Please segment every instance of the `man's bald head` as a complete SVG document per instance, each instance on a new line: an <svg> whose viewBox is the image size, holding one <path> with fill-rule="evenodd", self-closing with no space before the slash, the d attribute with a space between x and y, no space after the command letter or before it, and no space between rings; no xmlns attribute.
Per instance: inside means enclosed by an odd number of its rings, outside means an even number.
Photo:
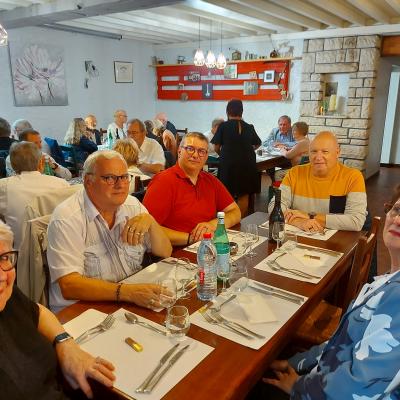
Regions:
<svg viewBox="0 0 400 400"><path fill-rule="evenodd" d="M329 131L323 131L318 133L310 144L310 152L309 156L313 175L319 177L327 177L335 168L337 164L340 151L338 142L336 137L334 133Z"/></svg>

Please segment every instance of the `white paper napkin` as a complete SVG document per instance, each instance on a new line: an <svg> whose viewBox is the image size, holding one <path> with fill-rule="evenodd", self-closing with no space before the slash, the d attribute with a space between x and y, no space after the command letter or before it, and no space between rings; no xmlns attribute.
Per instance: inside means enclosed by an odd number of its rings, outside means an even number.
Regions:
<svg viewBox="0 0 400 400"><path fill-rule="evenodd" d="M276 316L270 307L266 297L260 294L256 293L247 293L238 293L236 300L246 315L249 322L253 324L271 322L278 321Z"/></svg>

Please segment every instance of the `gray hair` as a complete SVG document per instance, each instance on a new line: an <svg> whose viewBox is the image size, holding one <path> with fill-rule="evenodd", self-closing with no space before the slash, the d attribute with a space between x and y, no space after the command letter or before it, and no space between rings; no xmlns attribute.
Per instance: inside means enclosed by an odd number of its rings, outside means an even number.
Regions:
<svg viewBox="0 0 400 400"><path fill-rule="evenodd" d="M196 138L207 143L207 146L209 142L207 137L202 133L198 132L190 132L183 136L181 143L180 141L180 143L179 147L183 147L186 143L186 140L189 138Z"/></svg>
<svg viewBox="0 0 400 400"><path fill-rule="evenodd" d="M96 166L97 162L100 158L104 158L109 160L115 158L117 158L121 160L127 165L127 164L124 158L121 154L116 151L112 150L100 150L90 154L84 163L83 168L83 177L94 174L96 170Z"/></svg>
<svg viewBox="0 0 400 400"><path fill-rule="evenodd" d="M223 121L224 123L224 119L222 118L217 118L213 119L211 126L213 129L216 126L220 125Z"/></svg>
<svg viewBox="0 0 400 400"><path fill-rule="evenodd" d="M37 171L39 163L42 157L42 153L35 144L30 142L23 141L13 143L10 148L10 157L11 165L15 172L19 174L24 171Z"/></svg>
<svg viewBox="0 0 400 400"><path fill-rule="evenodd" d="M9 137L11 133L11 129L10 125L6 119L0 118L0 137Z"/></svg>
<svg viewBox="0 0 400 400"><path fill-rule="evenodd" d="M13 245L14 235L11 229L7 224L0 220L0 242L5 242L10 245L11 248Z"/></svg>
<svg viewBox="0 0 400 400"><path fill-rule="evenodd" d="M22 119L17 119L17 120L13 122L12 127L15 133L19 133L17 130L21 132L22 131L28 129L33 129L32 125L31 124L28 120Z"/></svg>
<svg viewBox="0 0 400 400"><path fill-rule="evenodd" d="M291 118L287 115L283 115L279 117L278 122L278 124L281 119L286 119L289 123L290 125L291 123Z"/></svg>

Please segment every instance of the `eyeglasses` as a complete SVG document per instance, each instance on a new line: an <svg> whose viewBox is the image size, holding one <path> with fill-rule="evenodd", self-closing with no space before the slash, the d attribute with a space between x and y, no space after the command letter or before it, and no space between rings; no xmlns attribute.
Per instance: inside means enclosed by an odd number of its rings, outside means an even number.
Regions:
<svg viewBox="0 0 400 400"><path fill-rule="evenodd" d="M208 154L208 150L203 148L196 148L192 146L182 146L182 147L188 154L192 156L196 151L199 157L204 157Z"/></svg>
<svg viewBox="0 0 400 400"><path fill-rule="evenodd" d="M118 176L116 175L109 175L101 176L101 177L109 186L117 184L118 181L121 181L121 183L128 183L131 181L132 177L130 174L126 174Z"/></svg>
<svg viewBox="0 0 400 400"><path fill-rule="evenodd" d="M12 251L0 254L0 269L5 272L12 270L16 265L18 257L18 251L14 250Z"/></svg>
<svg viewBox="0 0 400 400"><path fill-rule="evenodd" d="M395 218L399 216L400 216L400 206L396 205L392 206L394 207L389 208L390 204L386 203L385 202L384 208L387 215L391 218Z"/></svg>

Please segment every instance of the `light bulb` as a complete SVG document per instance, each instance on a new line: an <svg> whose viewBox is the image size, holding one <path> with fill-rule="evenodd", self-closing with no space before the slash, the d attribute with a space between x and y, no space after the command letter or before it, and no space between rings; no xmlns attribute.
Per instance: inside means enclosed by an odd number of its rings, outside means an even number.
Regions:
<svg viewBox="0 0 400 400"><path fill-rule="evenodd" d="M218 56L216 63L216 67L219 69L223 69L225 68L227 64L226 59L223 53L221 52Z"/></svg>
<svg viewBox="0 0 400 400"><path fill-rule="evenodd" d="M196 52L194 58L194 65L197 66L203 66L205 63L205 59L203 51L199 48Z"/></svg>
<svg viewBox="0 0 400 400"><path fill-rule="evenodd" d="M207 67L208 68L214 68L216 64L216 59L214 53L210 50L209 50L206 57L205 64Z"/></svg>

